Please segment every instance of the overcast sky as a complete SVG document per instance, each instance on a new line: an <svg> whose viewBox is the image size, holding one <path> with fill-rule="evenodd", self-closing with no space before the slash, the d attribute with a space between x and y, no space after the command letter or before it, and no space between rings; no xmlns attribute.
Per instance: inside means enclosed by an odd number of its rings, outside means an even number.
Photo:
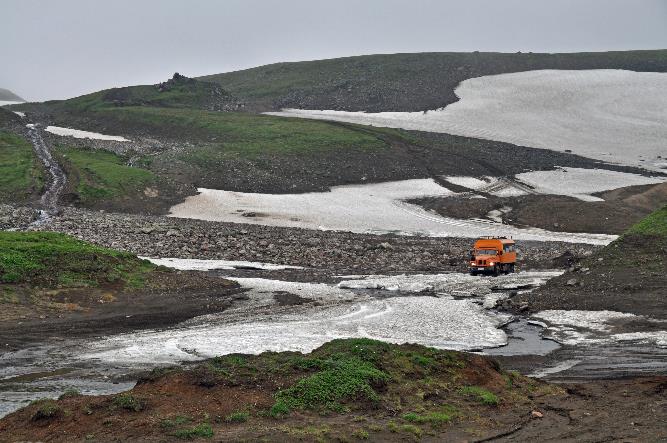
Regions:
<svg viewBox="0 0 667 443"><path fill-rule="evenodd" d="M65 98L115 86L158 83L176 71L189 76L223 72L276 62L318 59L361 54L437 51L567 52L667 48L667 0L256 0L0 0L0 86L11 90L29 100Z"/></svg>

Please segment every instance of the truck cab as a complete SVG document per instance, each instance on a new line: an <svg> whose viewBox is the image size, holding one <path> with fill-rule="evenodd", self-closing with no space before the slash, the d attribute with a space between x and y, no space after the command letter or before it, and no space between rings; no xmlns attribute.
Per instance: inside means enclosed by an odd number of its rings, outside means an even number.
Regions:
<svg viewBox="0 0 667 443"><path fill-rule="evenodd" d="M471 275L485 274L489 274L497 276L502 273L507 274L514 272L516 263L516 252L514 240L503 237L483 237L476 240L470 255L469 264L469 271Z"/></svg>

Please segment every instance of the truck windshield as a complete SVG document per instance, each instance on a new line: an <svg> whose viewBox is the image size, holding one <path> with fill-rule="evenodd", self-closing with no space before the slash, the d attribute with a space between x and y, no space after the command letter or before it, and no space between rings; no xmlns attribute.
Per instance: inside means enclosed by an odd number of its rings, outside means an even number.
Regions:
<svg viewBox="0 0 667 443"><path fill-rule="evenodd" d="M497 251L492 249L479 249L474 251L475 255L497 255Z"/></svg>

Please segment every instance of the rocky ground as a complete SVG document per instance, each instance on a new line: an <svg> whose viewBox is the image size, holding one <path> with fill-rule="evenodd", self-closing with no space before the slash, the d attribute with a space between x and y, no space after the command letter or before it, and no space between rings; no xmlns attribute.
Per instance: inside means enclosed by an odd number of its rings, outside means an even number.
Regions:
<svg viewBox="0 0 667 443"><path fill-rule="evenodd" d="M360 273L465 271L472 240L460 238L440 238L361 234L353 233L213 222L157 216L142 216L63 208L59 216L32 227L26 224L37 216L29 210L2 206L0 210L0 220L6 228L49 230L66 233L96 244L135 253L141 256L258 261L322 269L332 273ZM523 241L518 244L521 258L520 268L549 269L566 265L577 258L589 255L600 247L592 245L552 242ZM563 262L558 258L567 252L570 257Z"/></svg>
<svg viewBox="0 0 667 443"><path fill-rule="evenodd" d="M586 202L572 197L552 195L537 195L533 194L515 197L498 197L490 194L476 193L485 196L484 200L468 196L430 197L414 200L410 202L447 217L458 218L487 218L490 211L506 209L498 212L497 216L505 223L523 227L536 227L552 231L610 234L618 234L649 214L667 201L667 182L656 185L633 186L595 194L606 201Z"/></svg>

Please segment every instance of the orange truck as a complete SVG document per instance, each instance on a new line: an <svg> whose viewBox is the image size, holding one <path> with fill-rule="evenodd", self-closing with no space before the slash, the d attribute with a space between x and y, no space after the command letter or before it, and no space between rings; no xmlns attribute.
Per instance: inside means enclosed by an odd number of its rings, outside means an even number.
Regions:
<svg viewBox="0 0 667 443"><path fill-rule="evenodd" d="M498 277L501 273L508 274L514 272L516 261L516 252L514 240L503 237L481 237L475 241L474 248L471 252L469 263L469 271L471 275L486 274L491 274Z"/></svg>

